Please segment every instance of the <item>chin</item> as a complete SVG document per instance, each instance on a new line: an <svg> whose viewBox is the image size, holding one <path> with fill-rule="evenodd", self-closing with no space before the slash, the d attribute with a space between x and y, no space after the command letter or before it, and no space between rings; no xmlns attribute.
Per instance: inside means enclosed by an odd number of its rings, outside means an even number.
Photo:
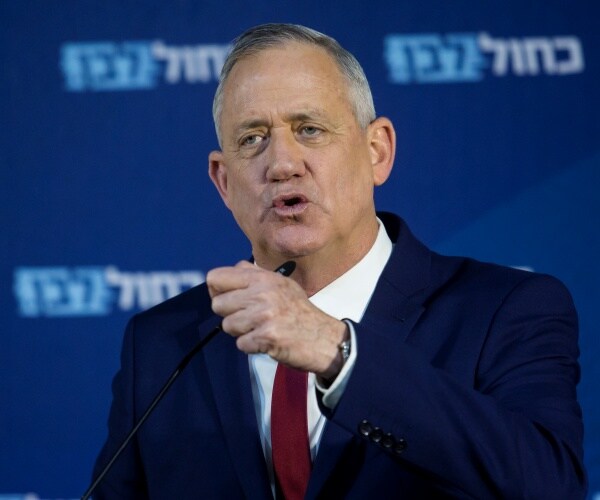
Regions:
<svg viewBox="0 0 600 500"><path fill-rule="evenodd" d="M267 248L289 258L297 258L313 254L323 247L323 238L316 233L314 229L291 227L280 229L267 241Z"/></svg>

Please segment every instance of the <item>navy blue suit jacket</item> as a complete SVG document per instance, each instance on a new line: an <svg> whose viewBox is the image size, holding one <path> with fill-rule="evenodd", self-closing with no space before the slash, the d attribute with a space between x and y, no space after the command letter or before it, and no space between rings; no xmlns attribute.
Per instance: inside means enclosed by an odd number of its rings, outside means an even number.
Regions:
<svg viewBox="0 0 600 500"><path fill-rule="evenodd" d="M579 498L585 496L585 478L582 462L582 422L575 389L579 378L576 313L567 290L554 278L461 258L440 256L419 243L400 219L387 213L380 215L395 246L361 323L356 324L358 358L344 395L334 411L322 409L328 418L309 484L307 498ZM233 338L221 333L191 362L104 481L94 498L272 498L253 405L247 356L237 350ZM132 318L125 335L121 368L113 383L114 398L109 419L109 437L95 467L103 465L181 359L221 319L213 315L205 286L200 286Z"/></svg>

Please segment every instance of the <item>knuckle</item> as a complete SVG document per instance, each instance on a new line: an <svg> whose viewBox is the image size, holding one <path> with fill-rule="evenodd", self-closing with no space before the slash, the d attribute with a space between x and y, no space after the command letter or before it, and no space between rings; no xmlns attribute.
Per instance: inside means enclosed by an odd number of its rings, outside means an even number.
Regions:
<svg viewBox="0 0 600 500"><path fill-rule="evenodd" d="M216 313L220 312L222 308L222 302L223 300L221 296L217 295L212 298L211 306L212 310Z"/></svg>
<svg viewBox="0 0 600 500"><path fill-rule="evenodd" d="M248 353L252 352L251 351L251 347L248 342L247 338L246 337L248 336L241 336L236 339L236 347L243 352Z"/></svg>
<svg viewBox="0 0 600 500"><path fill-rule="evenodd" d="M222 329L226 332L231 333L232 323L232 321L230 317L228 316L224 318L223 319L221 325L222 325Z"/></svg>
<svg viewBox="0 0 600 500"><path fill-rule="evenodd" d="M277 346L280 342L279 329L275 328L273 324L263 324L263 327L261 329L261 339L269 343L270 346Z"/></svg>
<svg viewBox="0 0 600 500"><path fill-rule="evenodd" d="M205 282L209 288L212 284L214 279L214 271L212 270L210 270L206 273L205 278Z"/></svg>

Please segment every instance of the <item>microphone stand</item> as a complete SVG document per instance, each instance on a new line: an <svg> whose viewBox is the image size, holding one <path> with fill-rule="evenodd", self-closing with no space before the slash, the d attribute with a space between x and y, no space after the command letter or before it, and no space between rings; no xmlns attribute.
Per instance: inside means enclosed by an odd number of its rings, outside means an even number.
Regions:
<svg viewBox="0 0 600 500"><path fill-rule="evenodd" d="M183 358L162 388L154 398L144 413L123 441L120 446L100 473L81 498L81 500L88 500L95 489L112 467L114 463L119 457L140 428L147 419L175 381L194 356L221 331L221 325L218 325L204 338Z"/></svg>
<svg viewBox="0 0 600 500"><path fill-rule="evenodd" d="M142 416L125 438L120 446L93 482L82 496L80 500L88 500L96 488L115 463L139 429L147 419L178 377L196 354L220 332L222 331L222 322L212 330L180 361L176 368L161 389L154 398ZM294 270L296 265L294 261L287 261L274 271L285 276L290 276Z"/></svg>

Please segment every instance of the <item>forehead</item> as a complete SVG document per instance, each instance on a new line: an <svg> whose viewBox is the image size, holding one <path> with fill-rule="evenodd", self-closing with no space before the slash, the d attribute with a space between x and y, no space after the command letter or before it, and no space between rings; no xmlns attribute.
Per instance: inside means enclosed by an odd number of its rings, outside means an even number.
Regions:
<svg viewBox="0 0 600 500"><path fill-rule="evenodd" d="M249 55L238 61L232 69L223 89L223 119L228 121L243 114L259 114L276 110L288 110L297 112L299 108L330 110L334 113L337 108L351 109L348 94L348 83L335 61L324 48L297 42L289 42L275 47L264 49L255 54Z"/></svg>

